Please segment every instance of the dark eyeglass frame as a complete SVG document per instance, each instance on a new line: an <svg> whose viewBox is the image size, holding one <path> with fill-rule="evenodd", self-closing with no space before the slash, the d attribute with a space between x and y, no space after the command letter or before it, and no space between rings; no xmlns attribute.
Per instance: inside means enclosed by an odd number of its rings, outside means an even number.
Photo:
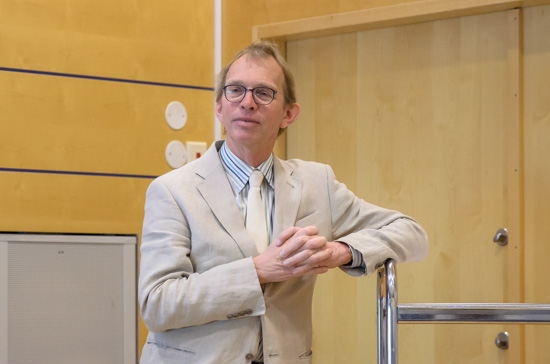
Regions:
<svg viewBox="0 0 550 364"><path fill-rule="evenodd" d="M256 104L264 105L268 105L272 103L277 92L277 91L271 88L264 86L257 87L249 89L241 85L231 84L230 85L226 85L222 87L224 95L227 101L234 103L239 103L243 101L246 96L246 92L251 92L253 99ZM240 99L230 100L227 95L227 91L225 90L229 87L239 87L245 90L244 91ZM256 98L256 91L261 89L268 90L272 92L272 96L270 102L265 102Z"/></svg>

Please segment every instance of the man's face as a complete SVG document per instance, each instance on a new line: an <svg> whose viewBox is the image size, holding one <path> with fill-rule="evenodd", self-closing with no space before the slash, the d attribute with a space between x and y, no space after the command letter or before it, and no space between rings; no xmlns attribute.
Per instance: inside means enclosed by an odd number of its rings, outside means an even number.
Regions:
<svg viewBox="0 0 550 364"><path fill-rule="evenodd" d="M239 85L251 89L257 87L268 87L277 91L272 102L267 105L257 104L252 97L252 93L247 91L244 99L240 102L230 102L222 95L221 99L216 105L216 115L225 127L227 133L226 140L231 150L235 152L240 149L244 148L264 154L271 153L278 134L279 128L285 128L295 120L299 112L299 108L296 104L284 106L284 76L281 66L271 57L264 58L249 56L243 56L233 63L227 74L225 85Z"/></svg>

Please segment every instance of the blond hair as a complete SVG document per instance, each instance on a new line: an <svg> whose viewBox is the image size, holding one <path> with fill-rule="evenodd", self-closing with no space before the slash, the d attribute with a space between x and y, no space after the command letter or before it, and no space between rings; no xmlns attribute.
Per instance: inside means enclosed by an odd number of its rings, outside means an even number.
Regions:
<svg viewBox="0 0 550 364"><path fill-rule="evenodd" d="M222 88L225 84L228 71L234 62L240 58L248 55L262 58L273 57L281 67L283 72L285 81L283 90L285 105L296 103L295 79L289 67L284 58L281 54L276 44L268 41L263 40L254 42L252 44L238 52L230 63L219 73L215 93L215 98L216 102L220 102L223 92Z"/></svg>

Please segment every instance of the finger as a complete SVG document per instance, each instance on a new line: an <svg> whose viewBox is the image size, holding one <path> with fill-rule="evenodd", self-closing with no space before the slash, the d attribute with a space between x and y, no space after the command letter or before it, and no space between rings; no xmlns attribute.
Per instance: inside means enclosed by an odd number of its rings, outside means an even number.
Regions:
<svg viewBox="0 0 550 364"><path fill-rule="evenodd" d="M307 243L313 237L306 235L298 236L294 235L291 239L288 239L286 244L283 247L283 248L280 253L280 258L284 259L296 253L301 249L303 245Z"/></svg>
<svg viewBox="0 0 550 364"><path fill-rule="evenodd" d="M318 251L307 249L309 250L304 250L296 253L283 261L283 265L287 267L297 266L300 265L305 264L308 259L314 254Z"/></svg>
<svg viewBox="0 0 550 364"><path fill-rule="evenodd" d="M327 248L327 242L325 237L321 236L312 236L303 243L300 249L303 250L309 249L312 250L323 250Z"/></svg>
<svg viewBox="0 0 550 364"><path fill-rule="evenodd" d="M307 235L305 236L293 237L283 248L279 254L279 256L283 259L290 257L293 253L295 255L302 251L309 250L321 250L327 248L327 239L323 236L311 236Z"/></svg>
<svg viewBox="0 0 550 364"><path fill-rule="evenodd" d="M279 246L283 245L286 241L297 233L300 229L301 228L295 227L289 227L283 231L275 241L275 245L279 247Z"/></svg>
<svg viewBox="0 0 550 364"><path fill-rule="evenodd" d="M302 266L298 267L293 270L293 274L294 276L298 276L314 274L319 274L326 273L329 269L328 267L322 266L315 266L311 267L306 265L307 266Z"/></svg>
<svg viewBox="0 0 550 364"><path fill-rule="evenodd" d="M309 236L318 235L319 233L319 231L317 227L315 226L306 226L308 227L301 228L295 235L296 237L303 236Z"/></svg>
<svg viewBox="0 0 550 364"><path fill-rule="evenodd" d="M294 227L290 227L283 231L275 241L275 244L278 248L284 244L292 237L310 236L318 234L318 228L314 226L307 226L309 227L302 228ZM288 250L285 253L285 257L290 253ZM296 250L294 248L290 250Z"/></svg>
<svg viewBox="0 0 550 364"><path fill-rule="evenodd" d="M311 268L320 265L321 262L328 260L332 256L333 252L331 249L325 249L321 250L305 250L298 253L287 259L283 263L283 265L289 267L296 266L294 267L303 266L308 266Z"/></svg>

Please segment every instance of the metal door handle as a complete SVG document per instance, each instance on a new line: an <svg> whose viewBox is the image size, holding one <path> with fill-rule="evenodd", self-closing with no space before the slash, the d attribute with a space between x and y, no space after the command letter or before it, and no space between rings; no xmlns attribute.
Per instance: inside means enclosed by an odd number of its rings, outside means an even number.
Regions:
<svg viewBox="0 0 550 364"><path fill-rule="evenodd" d="M506 246L508 243L508 230L505 228L501 228L499 229L498 229L493 239L494 242L501 246Z"/></svg>
<svg viewBox="0 0 550 364"><path fill-rule="evenodd" d="M497 336L495 340L495 342L496 346L500 349L505 350L509 348L509 337L508 332L500 332Z"/></svg>

